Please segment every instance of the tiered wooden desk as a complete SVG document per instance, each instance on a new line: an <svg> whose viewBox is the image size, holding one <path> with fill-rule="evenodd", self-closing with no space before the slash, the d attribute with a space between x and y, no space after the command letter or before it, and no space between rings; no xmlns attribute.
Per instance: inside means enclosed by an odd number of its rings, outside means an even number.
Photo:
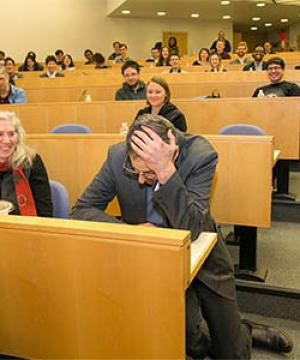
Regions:
<svg viewBox="0 0 300 360"><path fill-rule="evenodd" d="M207 135L206 137L218 152L219 160L213 187L211 202L212 213L218 223L233 224L251 227L271 227L271 219L272 168L274 163L273 144L273 137ZM68 189L72 204L77 199L98 171L106 157L108 146L122 140L122 136L113 134L69 135L46 135L32 134L27 136L26 142L40 153L45 162L50 178L62 182ZM240 268L252 274L258 267L256 260L256 238L250 238L240 243ZM114 214L119 213L114 203L108 211ZM267 275L264 270L263 278Z"/></svg>
<svg viewBox="0 0 300 360"><path fill-rule="evenodd" d="M9 216L0 216L0 250L1 254L0 265L0 353L35 359L185 359L185 291L216 242L216 234L203 233L198 241L191 246L189 232L169 229L152 229L133 226L97 223L79 221Z"/></svg>

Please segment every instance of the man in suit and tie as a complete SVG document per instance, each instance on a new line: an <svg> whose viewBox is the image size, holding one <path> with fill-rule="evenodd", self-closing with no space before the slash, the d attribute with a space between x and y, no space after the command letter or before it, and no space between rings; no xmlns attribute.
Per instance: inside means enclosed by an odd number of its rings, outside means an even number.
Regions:
<svg viewBox="0 0 300 360"><path fill-rule="evenodd" d="M144 114L137 118L131 126L125 141L111 146L105 163L92 182L80 197L72 210L72 218L93 221L99 221L130 224L134 225L164 227L190 230L192 241L203 231L215 231L215 225L209 214L209 202L211 187L217 161L217 154L207 140L200 136L195 136L180 132L169 121L158 115ZM209 352L213 358L232 359L250 359L252 341L273 350L285 352L292 350L292 343L288 337L278 329L246 321L242 322L237 307L233 269L231 261L223 242L220 238L186 294L186 321L187 355L194 357L203 357ZM117 195L121 210L121 220L104 213L105 207ZM207 322L210 333L210 340L202 329L203 318Z"/></svg>

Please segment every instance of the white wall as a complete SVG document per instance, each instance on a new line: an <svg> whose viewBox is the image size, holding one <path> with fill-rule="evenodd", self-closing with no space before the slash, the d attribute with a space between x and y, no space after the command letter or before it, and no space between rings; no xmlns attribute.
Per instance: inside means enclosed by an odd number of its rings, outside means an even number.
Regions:
<svg viewBox="0 0 300 360"><path fill-rule="evenodd" d="M203 23L196 19L185 20L152 19L130 18L114 18L106 16L107 10L106 0L15 0L10 2L6 1L1 8L1 28L6 30L2 32L1 49L5 51L7 55L11 56L17 61L22 61L29 50L37 51L38 59L43 60L49 54L60 48L72 54L75 59L82 60L84 49L90 48L94 51L100 51L107 57L112 51L111 43L116 40L128 43L129 55L133 58L143 58L148 56L150 49L156 41L161 41L163 31L188 31L188 44L190 53L196 53L200 47L208 47L215 38L219 30L225 30L228 39L232 42L232 24L228 22Z"/></svg>
<svg viewBox="0 0 300 360"><path fill-rule="evenodd" d="M292 25L291 25L289 29L289 45L297 50L300 50L298 47L297 40L297 38L300 34L300 23Z"/></svg>

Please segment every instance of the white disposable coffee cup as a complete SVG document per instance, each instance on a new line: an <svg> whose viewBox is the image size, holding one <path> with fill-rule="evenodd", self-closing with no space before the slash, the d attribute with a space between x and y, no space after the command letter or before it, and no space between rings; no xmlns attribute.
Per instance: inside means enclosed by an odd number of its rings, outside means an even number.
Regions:
<svg viewBox="0 0 300 360"><path fill-rule="evenodd" d="M8 215L13 209L13 204L11 202L3 200L0 200L0 215Z"/></svg>

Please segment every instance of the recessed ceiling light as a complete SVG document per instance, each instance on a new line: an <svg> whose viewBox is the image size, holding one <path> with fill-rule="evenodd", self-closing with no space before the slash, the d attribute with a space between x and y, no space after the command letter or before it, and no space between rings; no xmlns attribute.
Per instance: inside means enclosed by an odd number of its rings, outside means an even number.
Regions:
<svg viewBox="0 0 300 360"><path fill-rule="evenodd" d="M221 5L229 5L230 3L230 1L228 0L222 0L221 3Z"/></svg>
<svg viewBox="0 0 300 360"><path fill-rule="evenodd" d="M131 11L129 10L123 10L121 11L123 15L124 13L126 15L131 13Z"/></svg>
<svg viewBox="0 0 300 360"><path fill-rule="evenodd" d="M160 16L165 16L166 14L166 12L162 11L157 12L157 15Z"/></svg>
<svg viewBox="0 0 300 360"><path fill-rule="evenodd" d="M280 21L283 23L287 23L289 20L286 18L282 18Z"/></svg>
<svg viewBox="0 0 300 360"><path fill-rule="evenodd" d="M225 15L221 17L223 18L222 19L226 20L231 19L231 16L229 15Z"/></svg>
<svg viewBox="0 0 300 360"><path fill-rule="evenodd" d="M265 23L265 25L264 23L265 27L271 27L272 25L272 23Z"/></svg>
<svg viewBox="0 0 300 360"><path fill-rule="evenodd" d="M252 20L255 21L259 21L262 19L259 17L253 17Z"/></svg>
<svg viewBox="0 0 300 360"><path fill-rule="evenodd" d="M250 30L254 31L258 30L258 27L254 26L253 26L249 28L251 29Z"/></svg>
<svg viewBox="0 0 300 360"><path fill-rule="evenodd" d="M199 18L199 14L197 13L192 13L191 16L193 18Z"/></svg>
<svg viewBox="0 0 300 360"><path fill-rule="evenodd" d="M260 2L255 5L258 7L264 7L266 4L264 2Z"/></svg>

